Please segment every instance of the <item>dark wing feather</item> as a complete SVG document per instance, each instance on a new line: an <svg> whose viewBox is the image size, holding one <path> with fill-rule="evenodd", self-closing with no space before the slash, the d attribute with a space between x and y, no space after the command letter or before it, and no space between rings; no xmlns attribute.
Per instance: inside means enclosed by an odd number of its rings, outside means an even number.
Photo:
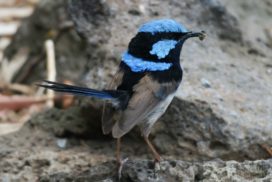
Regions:
<svg viewBox="0 0 272 182"><path fill-rule="evenodd" d="M121 111L120 111L110 103L107 101L105 101L103 106L102 119L102 129L104 134L107 134L111 132L112 128L116 121L118 121L120 118ZM123 77L124 74L123 71L119 70L114 76L111 82L106 89L112 90L116 90L119 85L121 84Z"/></svg>
<svg viewBox="0 0 272 182"><path fill-rule="evenodd" d="M113 127L112 131L113 137L118 138L122 136L132 129L135 125L139 124L145 120L146 120L148 115L153 112L154 108L164 101L168 95L175 92L180 82L163 83L159 83L151 78L150 76L146 75L136 84L133 88L134 93L129 101L128 106L123 113L121 119Z"/></svg>

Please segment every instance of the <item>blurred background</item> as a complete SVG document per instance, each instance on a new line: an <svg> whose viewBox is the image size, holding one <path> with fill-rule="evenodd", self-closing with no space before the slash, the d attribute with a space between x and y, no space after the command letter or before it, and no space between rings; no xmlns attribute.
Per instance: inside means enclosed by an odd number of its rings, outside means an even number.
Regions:
<svg viewBox="0 0 272 182"><path fill-rule="evenodd" d="M272 152L272 12L272 0L257 1L253 0L186 0L182 1L174 0L168 1L156 0L152 1L140 0L127 1L123 0L110 1L96 0L0 0L0 181L29 181L52 180L50 176L56 177L60 173L73 179L89 168L114 159L115 142L111 137L102 135L100 123L102 102L95 100L50 93L34 85L44 79L101 89L105 87L114 74L120 61L121 54L125 51L130 40L137 32L140 25L153 19L171 18L183 24L187 29L195 31L205 30L207 37L204 41L190 40L182 48L181 63L184 70L184 78L176 97L167 111L157 123L151 134L152 141L165 159L200 162L219 159L225 162L235 160L241 167L246 160L255 161L262 160L261 170L256 172L264 179L270 179L272 168L271 160ZM138 131L135 129L125 137L122 152L131 159L150 159L151 157ZM246 173L234 173L241 179L255 179L256 175L249 171L255 171L253 163ZM216 172L218 167L213 168L219 180L225 178ZM194 179L193 175L181 172L181 175ZM215 180L212 176L206 176L205 180ZM207 166L201 166L205 172Z"/></svg>

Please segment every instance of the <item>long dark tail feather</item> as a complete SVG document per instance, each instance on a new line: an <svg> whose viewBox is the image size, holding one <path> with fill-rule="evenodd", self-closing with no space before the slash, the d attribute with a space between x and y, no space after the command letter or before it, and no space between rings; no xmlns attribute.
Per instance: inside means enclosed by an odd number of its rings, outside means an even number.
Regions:
<svg viewBox="0 0 272 182"><path fill-rule="evenodd" d="M102 91L84 87L80 87L71 85L64 84L50 81L44 80L43 83L37 84L38 86L53 90L59 92L68 93L74 95L78 95L83 96L92 97L109 100L115 100L120 102L123 99L127 97L127 93L125 91L113 90L102 90Z"/></svg>

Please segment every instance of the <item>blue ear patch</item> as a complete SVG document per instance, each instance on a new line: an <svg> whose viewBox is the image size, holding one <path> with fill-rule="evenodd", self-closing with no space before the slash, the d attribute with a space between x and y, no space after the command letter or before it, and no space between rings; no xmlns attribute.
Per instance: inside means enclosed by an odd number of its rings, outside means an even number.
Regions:
<svg viewBox="0 0 272 182"><path fill-rule="evenodd" d="M170 32L183 33L188 32L186 28L182 25L171 19L162 19L160 20L155 20L148 22L144 24L140 27L139 32L148 32L153 34L157 32Z"/></svg>
<svg viewBox="0 0 272 182"><path fill-rule="evenodd" d="M170 50L175 48L175 47L178 42L179 41L171 40L163 40L159 41L154 44L153 43L152 49L149 53L152 55L158 55L156 56L160 59L164 58L169 54Z"/></svg>
<svg viewBox="0 0 272 182"><path fill-rule="evenodd" d="M122 61L128 65L133 72L137 72L152 71L161 71L168 70L172 65L172 63L159 62L155 62L146 60L144 60L140 58L135 57L127 52L125 52L122 57Z"/></svg>

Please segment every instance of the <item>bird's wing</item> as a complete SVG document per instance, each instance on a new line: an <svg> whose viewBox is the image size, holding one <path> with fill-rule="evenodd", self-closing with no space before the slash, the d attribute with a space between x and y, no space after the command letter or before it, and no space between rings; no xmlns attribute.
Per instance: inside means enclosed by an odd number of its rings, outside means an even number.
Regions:
<svg viewBox="0 0 272 182"><path fill-rule="evenodd" d="M102 117L102 129L104 134L107 134L111 132L113 126L118 119L119 121L119 119L121 112L122 111L120 111L110 103L106 101L105 101L103 106ZM119 70L114 76L112 80L106 89L112 90L116 90L119 85L121 84L123 77L124 74L123 71Z"/></svg>
<svg viewBox="0 0 272 182"><path fill-rule="evenodd" d="M122 114L122 118L115 124L112 131L113 137L118 138L122 136L132 129L135 125L139 124L145 120L146 120L149 115L154 112L154 108L166 99L169 94L174 93L178 87L179 83L174 81L170 83L159 83L153 79L152 79L150 75L145 75L133 88L134 92L130 100L126 109Z"/></svg>

